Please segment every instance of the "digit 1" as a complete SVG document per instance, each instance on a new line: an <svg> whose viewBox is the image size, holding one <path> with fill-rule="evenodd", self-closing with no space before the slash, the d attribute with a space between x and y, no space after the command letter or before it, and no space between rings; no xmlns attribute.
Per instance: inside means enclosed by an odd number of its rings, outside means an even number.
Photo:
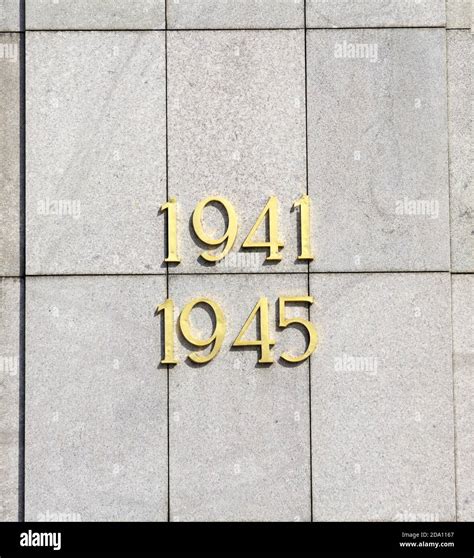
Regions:
<svg viewBox="0 0 474 558"><path fill-rule="evenodd" d="M310 199L308 195L304 195L294 203L293 208L300 207L300 236L301 252L296 259L301 260L313 260L314 258L311 247L311 214Z"/></svg>
<svg viewBox="0 0 474 558"><path fill-rule="evenodd" d="M180 263L180 259L178 255L177 244L178 244L177 237L177 201L173 198L161 206L160 211L167 212L168 249L167 256L164 261L171 263Z"/></svg>
<svg viewBox="0 0 474 558"><path fill-rule="evenodd" d="M174 351L174 304L171 299L167 299L165 302L157 307L156 315L163 311L164 343L164 357L161 361L161 364L178 364Z"/></svg>

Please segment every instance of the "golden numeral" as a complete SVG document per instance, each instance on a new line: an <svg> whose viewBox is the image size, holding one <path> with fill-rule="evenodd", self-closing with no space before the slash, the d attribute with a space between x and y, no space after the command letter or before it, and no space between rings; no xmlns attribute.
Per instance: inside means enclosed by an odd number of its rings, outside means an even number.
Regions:
<svg viewBox="0 0 474 558"><path fill-rule="evenodd" d="M278 221L279 203L277 198L272 195L269 200L257 219L257 220L242 245L242 248L247 248L268 249L267 261L280 261L283 257L279 252L285 245L278 239ZM268 240L262 241L253 240L260 226L265 222L268 224Z"/></svg>
<svg viewBox="0 0 474 558"><path fill-rule="evenodd" d="M178 246L177 233L177 203L176 199L170 199L169 201L161 206L160 211L167 212L168 249L167 254L164 262L177 263L181 261L178 255L178 251L177 244Z"/></svg>
<svg viewBox="0 0 474 558"><path fill-rule="evenodd" d="M254 308L251 313L234 342L232 346L253 346L260 347L260 356L259 363L273 363L273 356L270 348L275 345L275 341L270 339L269 324L269 308L268 299L265 297L261 297ZM259 329L260 339L254 340L244 340L244 337L251 324L259 313Z"/></svg>
<svg viewBox="0 0 474 558"><path fill-rule="evenodd" d="M164 262L177 263L181 261L178 255L178 204L174 198L160 206L160 211L167 213L168 227L168 252Z"/></svg>
<svg viewBox="0 0 474 558"><path fill-rule="evenodd" d="M238 222L237 215L233 206L226 198L220 197L209 197L198 203L193 213L192 221L194 230L200 241L212 247L226 243L223 249L219 254L213 254L208 251L201 253L201 257L207 261L212 262L217 262L226 256L232 248L236 240L238 229ZM223 236L219 238L215 239L209 236L204 230L202 223L202 214L205 207L211 203L216 203L221 205L226 212L227 228Z"/></svg>
<svg viewBox="0 0 474 558"><path fill-rule="evenodd" d="M225 336L226 328L225 317L221 307L212 300L205 298L197 298L188 303L181 312L179 319L180 329L183 336L187 342L197 347L204 348L214 344L212 349L207 355L203 355L197 352L192 352L187 356L190 360L198 364L204 364L210 362L220 351ZM211 336L207 339L202 340L197 338L193 335L189 319L191 313L195 306L200 304L209 306L213 313L213 319L215 323L215 327Z"/></svg>
<svg viewBox="0 0 474 558"><path fill-rule="evenodd" d="M300 236L301 252L298 256L297 260L313 260L314 258L311 247L311 201L308 195L304 195L294 203L293 207L300 207Z"/></svg>
<svg viewBox="0 0 474 558"><path fill-rule="evenodd" d="M157 307L156 314L163 312L164 336L164 357L161 361L161 364L177 364L178 362L175 356L174 347L174 304L171 299L167 299L164 303Z"/></svg>
<svg viewBox="0 0 474 558"><path fill-rule="evenodd" d="M310 296L291 297L287 296L281 296L279 299L279 327L283 329L294 324L299 324L307 330L309 339L308 342L308 346L304 354L298 357L291 355L288 353L283 353L280 358L291 363L298 363L303 361L309 357L316 349L318 342L318 337L317 332L313 324L309 321L302 318L285 318L285 308L287 303L303 303L314 304L314 297Z"/></svg>

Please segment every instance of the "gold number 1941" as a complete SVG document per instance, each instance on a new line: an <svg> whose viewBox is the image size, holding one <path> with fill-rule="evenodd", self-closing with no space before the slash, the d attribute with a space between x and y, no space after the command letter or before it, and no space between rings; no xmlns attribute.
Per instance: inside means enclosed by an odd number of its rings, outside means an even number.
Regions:
<svg viewBox="0 0 474 558"><path fill-rule="evenodd" d="M199 201L192 215L192 226L195 234L199 241L213 249L223 244L222 250L218 253L207 251L201 253L200 257L209 262L215 263L221 260L231 251L235 244L238 232L238 217L234 207L226 198L218 196L212 196ZM268 250L266 260L278 262L282 259L281 249L285 246L279 237L279 203L277 197L271 196L242 244L243 249ZM310 261L314 259L311 244L311 202L308 195L304 195L293 203L293 208L299 208L299 238L301 249L297 259ZM178 254L177 203L175 199L171 199L161 206L161 211L167 214L167 232L168 244L165 262L174 263L180 263L180 258ZM225 233L220 238L214 238L205 231L203 224L203 211L211 204L218 205L223 211L227 225ZM256 240L259 229L266 229L267 233L265 240Z"/></svg>

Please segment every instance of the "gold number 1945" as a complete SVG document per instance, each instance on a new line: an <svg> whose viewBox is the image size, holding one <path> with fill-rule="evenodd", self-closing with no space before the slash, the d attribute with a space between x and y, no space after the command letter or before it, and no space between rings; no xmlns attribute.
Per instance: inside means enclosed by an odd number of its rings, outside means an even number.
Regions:
<svg viewBox="0 0 474 558"><path fill-rule="evenodd" d="M226 332L226 322L223 310L219 304L207 298L197 298L186 304L181 313L178 321L181 334L187 343L196 347L201 350L211 346L211 351L205 354L195 351L188 354L188 358L193 362L199 364L206 364L215 358L221 350ZM270 364L274 362L272 347L276 344L270 334L269 311L269 300L265 297L261 297L253 309L233 343L237 347L255 347L260 351L259 363ZM278 300L279 315L278 328L284 329L292 325L302 326L307 332L308 345L304 353L298 357L284 351L279 358L291 363L298 363L304 361L315 351L318 341L318 336L314 325L308 320L301 318L286 318L286 309L288 304L313 304L314 300L312 296L281 296ZM157 313L163 313L164 333L164 355L160 363L171 365L177 364L174 345L175 338L174 331L174 302L168 298L164 303L157 307ZM193 333L190 321L191 311L199 305L208 307L215 325L212 334L206 339L200 339ZM258 326L258 339L250 340L244 338L255 319Z"/></svg>

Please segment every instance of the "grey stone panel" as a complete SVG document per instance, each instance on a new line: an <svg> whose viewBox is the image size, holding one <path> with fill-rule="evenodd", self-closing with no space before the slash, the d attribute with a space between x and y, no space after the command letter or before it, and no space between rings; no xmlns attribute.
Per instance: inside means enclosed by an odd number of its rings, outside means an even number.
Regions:
<svg viewBox="0 0 474 558"><path fill-rule="evenodd" d="M307 0L307 27L323 28L342 27L417 27L444 26L446 22L446 13L445 0Z"/></svg>
<svg viewBox="0 0 474 558"><path fill-rule="evenodd" d="M449 111L448 115L449 135L450 180L451 200L451 252L452 270L459 272L474 272L474 222L473 157L473 107L472 103L473 93L473 38L470 32L466 31L448 31L448 91Z"/></svg>
<svg viewBox="0 0 474 558"><path fill-rule="evenodd" d="M450 274L312 274L311 293L317 301L317 308L311 315L320 335L320 348L312 357L312 429L313 508L315 521L455 521L455 492L452 364L451 359Z"/></svg>
<svg viewBox="0 0 474 558"><path fill-rule="evenodd" d="M168 0L167 6L168 14L168 29L216 29L224 28L228 29L255 28L304 28L304 0Z"/></svg>
<svg viewBox="0 0 474 558"><path fill-rule="evenodd" d="M449 203L446 98L446 64L445 31L436 29L388 29L384 30L316 30L308 32L308 99L309 193L313 200L313 241L316 257L310 268L316 271L402 271L449 270Z"/></svg>
<svg viewBox="0 0 474 558"><path fill-rule="evenodd" d="M157 214L166 197L165 84L164 34L160 32L61 32L57 33L30 33L27 39L27 270L29 274L164 273L164 227Z"/></svg>
<svg viewBox="0 0 474 558"><path fill-rule="evenodd" d="M181 265L170 268L171 272L244 272L307 271L306 262L294 263L298 254L297 213L291 210L294 201L306 193L305 138L304 31L273 31L171 32L168 39L169 151L169 192L179 203L179 233ZM235 246L230 255L218 264L204 265L199 257L204 248L190 233L190 218L199 200L215 195L224 196L233 204L239 218L239 229ZM241 251L240 247L271 195L276 196L280 203L279 225L281 241L285 244L281 262L263 265L266 253L262 251ZM203 223L208 234L218 238L223 233L223 218L217 209L210 207L204 213ZM264 238L263 226L259 237Z"/></svg>
<svg viewBox="0 0 474 558"><path fill-rule="evenodd" d="M158 319L154 315L156 307L166 296L165 277L109 277L36 277L27 279L26 361L26 520L35 521L60 515L68 520L95 521L164 521L167 517L167 370L159 365L161 358L161 344Z"/></svg>
<svg viewBox="0 0 474 558"><path fill-rule="evenodd" d="M453 301L453 339L454 359L456 425L457 481L458 521L474 521L474 472L473 468L474 452L474 313L474 275L456 275L452 277Z"/></svg>
<svg viewBox="0 0 474 558"><path fill-rule="evenodd" d="M20 4L19 0L0 0L0 31L20 31Z"/></svg>
<svg viewBox="0 0 474 558"><path fill-rule="evenodd" d="M149 30L165 28L165 0L26 0L26 28L30 30L102 30L145 29Z"/></svg>
<svg viewBox="0 0 474 558"><path fill-rule="evenodd" d="M222 349L211 363L197 367L186 358L191 348L180 341L176 346L180 363L170 371L170 509L172 521L310 521L310 474L308 361L293 367L284 366L279 359L282 352L289 351L296 355L305 352L305 338L295 327L281 331L275 329L275 303L279 295L307 295L307 281L304 275L253 275L232 276L170 276L170 297L176 302L176 316L187 303L198 296L210 298L220 304L226 316L227 332ZM257 350L253 348L230 347L261 295L270 301L270 333L277 343L274 348L275 362L271 366L257 365ZM206 338L212 329L209 315L201 308L196 308L191 315L191 324L197 337ZM304 305L289 308L288 315L306 317L307 311ZM245 337L254 340L256 332L252 326Z"/></svg>
<svg viewBox="0 0 474 558"><path fill-rule="evenodd" d="M471 28L472 14L472 0L447 0L447 28L464 28L469 29Z"/></svg>
<svg viewBox="0 0 474 558"><path fill-rule="evenodd" d="M20 54L18 34L1 33L0 38L0 96L1 100L0 115L0 276L18 276L20 272L20 164L19 160L20 144L20 115L19 111L20 99L19 85L20 73L19 64Z"/></svg>
<svg viewBox="0 0 474 558"><path fill-rule="evenodd" d="M12 278L0 278L0 521L18 521L19 475L19 406L20 366L20 280Z"/></svg>

